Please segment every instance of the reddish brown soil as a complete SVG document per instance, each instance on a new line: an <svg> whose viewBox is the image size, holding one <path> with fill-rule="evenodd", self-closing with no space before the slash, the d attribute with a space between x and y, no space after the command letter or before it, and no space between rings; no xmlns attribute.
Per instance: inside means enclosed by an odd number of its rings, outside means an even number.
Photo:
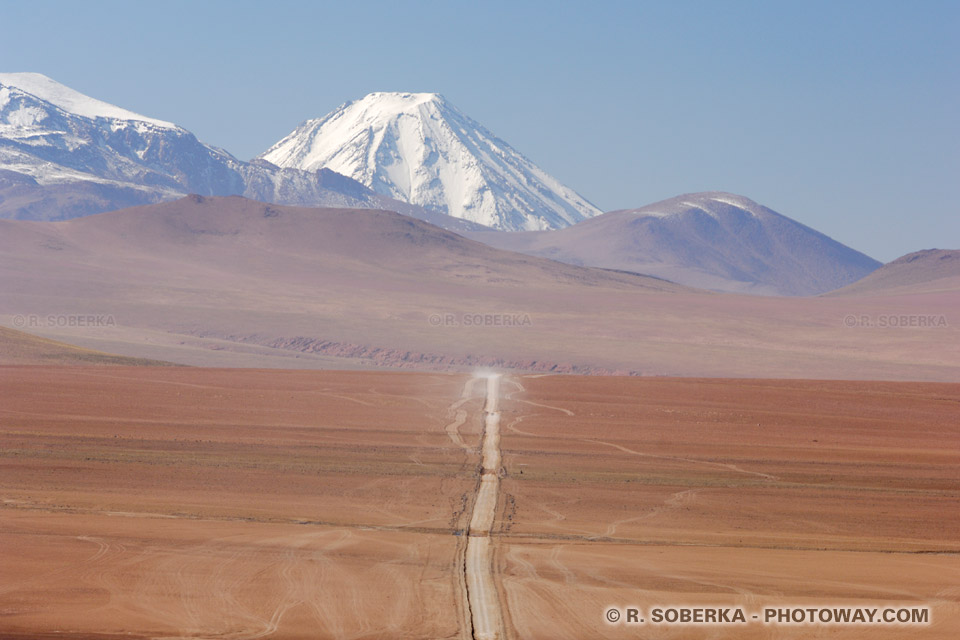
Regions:
<svg viewBox="0 0 960 640"><path fill-rule="evenodd" d="M506 381L501 443L507 474L502 483L499 558L506 608L518 638L638 637L653 638L953 638L960 634L960 472L960 386L946 384L545 377L525 377ZM870 606L892 603L930 607L934 624L925 627L707 626L605 626L602 615L610 606L684 605L702 606Z"/></svg>
<svg viewBox="0 0 960 640"><path fill-rule="evenodd" d="M473 460L446 435L447 409L460 395L465 376L143 368L1 367L0 372L0 501L0 634L58 633L57 637L122 634L151 637L453 637L461 626L456 557L466 498L475 490ZM479 425L472 418L459 429L468 445L479 442ZM480 397L463 405L472 413L479 411Z"/></svg>
<svg viewBox="0 0 960 640"><path fill-rule="evenodd" d="M458 431L469 447L479 444L482 385L474 385L460 401L467 377L443 374L84 367L0 367L0 637L82 638L195 637L256 638L467 638L460 581L461 531L477 484L479 454L460 448L445 429L458 409L469 415ZM954 384L652 379L527 376L503 380L501 442L505 469L492 541L508 632L515 638L956 638L960 632L960 430L960 386ZM744 627L607 626L602 619L608 607L701 606L929 606L933 623L923 627L829 627L750 624Z"/></svg>

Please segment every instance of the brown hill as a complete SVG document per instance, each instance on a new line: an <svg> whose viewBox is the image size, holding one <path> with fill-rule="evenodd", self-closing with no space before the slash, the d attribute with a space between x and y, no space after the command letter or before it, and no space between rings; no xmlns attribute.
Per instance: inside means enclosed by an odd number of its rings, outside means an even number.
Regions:
<svg viewBox="0 0 960 640"><path fill-rule="evenodd" d="M902 294L960 290L960 250L951 250L929 249L908 254L889 263L858 281L831 293L828 295L864 295L884 293L889 294Z"/></svg>
<svg viewBox="0 0 960 640"><path fill-rule="evenodd" d="M570 265L492 248L412 218L384 211L285 207L232 198L191 198L55 223L0 221L0 321L22 314L111 314L116 326L87 328L39 327L36 333L98 350L200 365L321 367L376 366L451 370L487 366L535 371L614 372L678 375L960 380L959 321L936 331L872 330L844 325L844 317L916 312L918 300L897 297L852 301L839 298L772 298L709 293L638 275ZM923 312L960 316L959 296L934 294L922 301Z"/></svg>
<svg viewBox="0 0 960 640"><path fill-rule="evenodd" d="M718 191L683 195L636 209L612 211L560 230L506 233L487 230L464 233L469 237L497 247L581 265L616 269L656 276L686 285L726 292L797 296L821 294L857 280L881 266L879 262L787 217L742 196Z"/></svg>

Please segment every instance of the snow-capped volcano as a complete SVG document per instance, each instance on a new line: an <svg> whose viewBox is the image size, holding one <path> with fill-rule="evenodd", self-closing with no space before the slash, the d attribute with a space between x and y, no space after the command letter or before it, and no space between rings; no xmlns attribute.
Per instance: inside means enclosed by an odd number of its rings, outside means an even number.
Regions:
<svg viewBox="0 0 960 640"><path fill-rule="evenodd" d="M0 217L39 220L64 219L126 207L175 199L190 193L205 195L241 195L261 201L290 205L377 208L394 210L454 230L463 231L480 226L382 196L355 181L328 170L308 171L274 166L266 161L242 162L223 150L200 142L192 133L170 122L144 116L85 95L38 73L0 73Z"/></svg>
<svg viewBox="0 0 960 640"><path fill-rule="evenodd" d="M503 230L537 230L561 228L601 213L593 204L551 176L436 93L395 93L379 92L345 104L323 118L306 121L259 157L278 166L308 170L327 168L350 177L384 195Z"/></svg>

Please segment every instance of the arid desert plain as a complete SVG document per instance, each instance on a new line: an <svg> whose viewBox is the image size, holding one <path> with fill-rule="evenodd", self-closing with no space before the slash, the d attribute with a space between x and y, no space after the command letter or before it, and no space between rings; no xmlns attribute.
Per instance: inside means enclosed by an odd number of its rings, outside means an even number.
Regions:
<svg viewBox="0 0 960 640"><path fill-rule="evenodd" d="M450 373L297 371L168 367L0 366L0 636L7 638L584 638L952 638L960 637L960 437L957 430L960 385L950 383L844 382L511 375L482 377ZM755 621L749 616L777 607L924 608L930 618L923 624L817 625ZM708 625L606 622L609 610L654 609L743 609L747 622ZM491 500L492 520L479 524L482 500Z"/></svg>
<svg viewBox="0 0 960 640"><path fill-rule="evenodd" d="M960 163L960 2L460 2L332 1L76 2L47 0L0 5L0 640L960 640L960 215L956 195Z"/></svg>

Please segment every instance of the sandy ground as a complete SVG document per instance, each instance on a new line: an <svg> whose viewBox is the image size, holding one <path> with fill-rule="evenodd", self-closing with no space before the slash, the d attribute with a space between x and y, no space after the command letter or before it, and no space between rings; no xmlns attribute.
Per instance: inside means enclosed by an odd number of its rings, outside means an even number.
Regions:
<svg viewBox="0 0 960 640"><path fill-rule="evenodd" d="M54 633L59 637L107 637L118 634L148 637L303 638L461 637L460 591L456 559L463 538L452 534L467 525L465 510L476 485L476 461L448 438L449 408L464 386L464 376L170 369L0 367L0 501L0 635ZM461 399L458 406L472 414L457 431L466 444L478 448L483 388L476 387L477 397Z"/></svg>
<svg viewBox="0 0 960 640"><path fill-rule="evenodd" d="M0 367L0 638L469 638L471 623L464 602L465 539L481 472L484 385L459 375L370 372L323 372L150 368ZM960 388L956 384L599 378L525 376L504 378L498 408L503 475L488 547L508 638L954 638L960 636ZM921 627L788 625L699 626L606 624L607 609L681 607L867 606L928 607L932 623Z"/></svg>
<svg viewBox="0 0 960 640"><path fill-rule="evenodd" d="M501 445L508 476L502 480L501 535L494 537L511 631L521 638L645 637L649 638L956 638L960 632L960 431L960 386L930 384L527 377L506 381ZM932 623L922 627L791 625L692 626L604 624L607 609L683 607L743 607L747 613L768 607L929 606Z"/></svg>

